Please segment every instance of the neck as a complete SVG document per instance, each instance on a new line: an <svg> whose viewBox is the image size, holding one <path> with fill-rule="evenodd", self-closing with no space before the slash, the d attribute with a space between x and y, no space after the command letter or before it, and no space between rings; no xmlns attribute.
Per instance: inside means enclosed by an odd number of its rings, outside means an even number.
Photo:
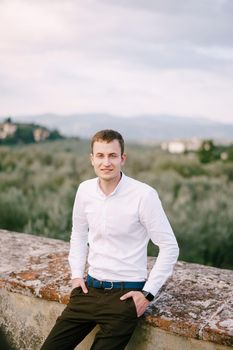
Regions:
<svg viewBox="0 0 233 350"><path fill-rule="evenodd" d="M120 173L117 177L108 181L104 179L99 179L99 185L101 189L105 195L108 195L114 191L120 181L122 174Z"/></svg>

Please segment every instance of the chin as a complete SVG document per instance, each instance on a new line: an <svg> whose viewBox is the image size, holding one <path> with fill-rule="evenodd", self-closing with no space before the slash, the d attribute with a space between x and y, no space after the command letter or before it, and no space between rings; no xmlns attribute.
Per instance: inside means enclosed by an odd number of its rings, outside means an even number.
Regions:
<svg viewBox="0 0 233 350"><path fill-rule="evenodd" d="M101 174L99 175L100 179L107 180L111 180L115 178L114 174Z"/></svg>
<svg viewBox="0 0 233 350"><path fill-rule="evenodd" d="M101 175L100 178L104 180L112 180L114 177L115 176L109 175Z"/></svg>

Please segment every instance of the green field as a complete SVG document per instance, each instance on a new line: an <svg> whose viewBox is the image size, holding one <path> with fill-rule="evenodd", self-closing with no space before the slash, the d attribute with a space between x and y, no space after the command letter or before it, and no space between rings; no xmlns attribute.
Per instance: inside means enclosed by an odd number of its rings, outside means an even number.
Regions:
<svg viewBox="0 0 233 350"><path fill-rule="evenodd" d="M125 174L147 183L157 190L180 245L180 260L233 269L233 162L226 162L219 160L204 164L200 162L198 157L194 152L180 155L172 155L155 146L144 146L132 144L127 147L127 154L128 158L124 170ZM69 240L71 228L71 219L73 202L78 185L81 181L95 176L89 161L89 146L87 141L79 140L62 140L47 143L13 147L0 146L0 228L61 239ZM151 255L156 254L156 249L150 244L148 252Z"/></svg>

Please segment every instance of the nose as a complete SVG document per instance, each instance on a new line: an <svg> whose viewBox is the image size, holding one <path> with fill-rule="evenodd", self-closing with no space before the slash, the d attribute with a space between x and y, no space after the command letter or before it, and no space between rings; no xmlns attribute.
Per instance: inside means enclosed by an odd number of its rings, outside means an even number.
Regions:
<svg viewBox="0 0 233 350"><path fill-rule="evenodd" d="M105 166L109 166L110 165L110 161L109 157L105 157L103 161L103 163Z"/></svg>

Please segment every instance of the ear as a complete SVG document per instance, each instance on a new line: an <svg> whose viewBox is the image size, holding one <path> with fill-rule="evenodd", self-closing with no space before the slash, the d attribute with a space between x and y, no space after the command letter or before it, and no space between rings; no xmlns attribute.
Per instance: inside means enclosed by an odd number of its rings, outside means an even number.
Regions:
<svg viewBox="0 0 233 350"><path fill-rule="evenodd" d="M92 152L90 155L90 160L93 167L94 165L94 161L93 157L94 159Z"/></svg>
<svg viewBox="0 0 233 350"><path fill-rule="evenodd" d="M125 163L126 159L126 155L124 152L121 157L121 165L123 166Z"/></svg>

